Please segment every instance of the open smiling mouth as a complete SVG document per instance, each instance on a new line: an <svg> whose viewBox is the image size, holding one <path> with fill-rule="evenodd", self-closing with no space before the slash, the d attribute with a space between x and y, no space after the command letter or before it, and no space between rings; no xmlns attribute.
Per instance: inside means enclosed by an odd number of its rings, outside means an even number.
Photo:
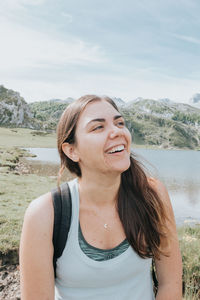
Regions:
<svg viewBox="0 0 200 300"><path fill-rule="evenodd" d="M125 148L124 145L120 145L115 147L114 147L106 153L111 154L122 152Z"/></svg>

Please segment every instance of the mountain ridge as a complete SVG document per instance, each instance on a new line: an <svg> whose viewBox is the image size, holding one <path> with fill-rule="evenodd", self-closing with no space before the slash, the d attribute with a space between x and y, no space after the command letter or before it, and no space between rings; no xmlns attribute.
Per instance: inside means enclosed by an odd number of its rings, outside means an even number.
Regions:
<svg viewBox="0 0 200 300"><path fill-rule="evenodd" d="M133 142L143 145L153 145L162 148L173 148L200 149L200 108L183 103L177 103L165 98L159 100L139 98L129 102L124 102L122 98L112 97L113 101L118 105L120 110L125 118L126 124L132 135ZM54 131L61 115L64 110L74 99L70 97L63 99L52 99L45 101L38 101L27 104L25 100L21 97L19 93L0 86L0 126L15 127L25 127L40 130L49 130Z"/></svg>

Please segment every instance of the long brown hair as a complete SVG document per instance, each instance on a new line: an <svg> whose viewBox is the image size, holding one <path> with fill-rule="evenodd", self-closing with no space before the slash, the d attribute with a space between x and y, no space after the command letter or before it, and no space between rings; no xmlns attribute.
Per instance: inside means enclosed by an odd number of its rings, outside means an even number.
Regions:
<svg viewBox="0 0 200 300"><path fill-rule="evenodd" d="M121 182L118 194L118 202L117 204L119 216L123 226L127 239L132 247L138 254L141 258L154 257L159 258L161 253L167 255L161 249L161 244L162 240L166 239L166 232L167 232L165 223L167 216L162 201L156 192L149 183L147 176L142 166L133 153L131 153L130 158L131 163L129 168L121 174ZM62 149L62 144L66 142L74 144L76 141L75 135L77 122L82 111L83 111L87 104L96 101L108 101L118 112L119 110L114 101L108 97L99 97L95 95L87 95L80 98L68 106L63 113L58 124L57 131L57 145L61 161L61 167L59 172L58 183L65 168L79 177L81 177L81 170L78 163L73 161L68 157L65 154Z"/></svg>

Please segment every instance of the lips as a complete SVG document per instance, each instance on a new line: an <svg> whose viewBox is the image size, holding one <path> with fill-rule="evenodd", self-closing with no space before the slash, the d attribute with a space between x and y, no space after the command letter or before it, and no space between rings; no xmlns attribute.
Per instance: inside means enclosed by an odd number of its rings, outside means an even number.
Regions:
<svg viewBox="0 0 200 300"><path fill-rule="evenodd" d="M119 144L114 146L113 146L109 148L106 152L106 153L110 154L120 152L124 150L125 149L125 145L123 144Z"/></svg>

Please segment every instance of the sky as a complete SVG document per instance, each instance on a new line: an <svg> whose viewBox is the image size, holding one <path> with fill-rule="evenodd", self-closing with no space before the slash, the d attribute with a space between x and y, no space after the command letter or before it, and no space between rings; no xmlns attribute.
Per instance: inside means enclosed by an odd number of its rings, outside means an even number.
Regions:
<svg viewBox="0 0 200 300"><path fill-rule="evenodd" d="M47 100L54 98L64 99L70 97L77 98L86 94L107 95L111 97L120 97L126 102L140 97L152 99L169 98L174 101L187 103L192 96L200 91L200 0L194 0L137 0L114 0L53 0L1 0L0 11L0 83L7 88L20 92L21 96L28 102Z"/></svg>

